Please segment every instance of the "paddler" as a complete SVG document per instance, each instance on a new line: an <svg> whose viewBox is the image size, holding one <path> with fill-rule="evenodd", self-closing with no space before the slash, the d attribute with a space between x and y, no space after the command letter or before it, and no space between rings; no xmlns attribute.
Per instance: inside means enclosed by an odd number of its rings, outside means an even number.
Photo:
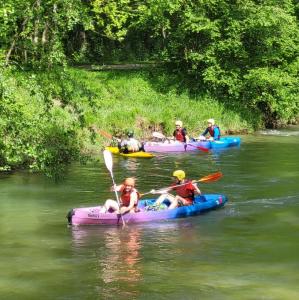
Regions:
<svg viewBox="0 0 299 300"><path fill-rule="evenodd" d="M175 123L175 125L176 129L174 130L173 135L174 139L181 142L188 143L189 141L189 137L188 137L186 128L181 127L183 126L183 125L182 121L178 120Z"/></svg>
<svg viewBox="0 0 299 300"><path fill-rule="evenodd" d="M120 193L120 208L117 201L111 199L107 199L101 210L101 213L113 213L124 214L129 212L132 213L138 212L138 208L137 207L140 196L140 195L136 188L135 187L135 179L133 178L126 178L122 184L117 186L115 190Z"/></svg>
<svg viewBox="0 0 299 300"><path fill-rule="evenodd" d="M156 201L154 205L158 206L166 200L170 202L168 209L172 209L181 206L188 206L194 203L195 194L202 194L198 187L196 183L191 180L187 179L184 170L177 170L173 172L174 183L168 188L165 191ZM177 195L170 194L169 191L175 191ZM152 190L152 193L155 193L155 190Z"/></svg>
<svg viewBox="0 0 299 300"><path fill-rule="evenodd" d="M220 138L220 129L218 125L215 125L215 120L212 118L211 118L207 120L208 126L203 133L199 136L199 140L206 140L204 139L213 140L219 140ZM208 138L204 137L209 133L210 136Z"/></svg>
<svg viewBox="0 0 299 300"><path fill-rule="evenodd" d="M143 144L138 141L138 140L134 138L134 132L131 130L130 129L127 133L127 138L123 139L118 145L118 147L121 153L129 153L141 151L144 151Z"/></svg>

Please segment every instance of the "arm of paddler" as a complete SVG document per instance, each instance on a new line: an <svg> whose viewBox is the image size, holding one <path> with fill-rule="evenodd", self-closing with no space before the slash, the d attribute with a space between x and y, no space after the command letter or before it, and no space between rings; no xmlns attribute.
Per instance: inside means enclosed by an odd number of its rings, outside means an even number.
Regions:
<svg viewBox="0 0 299 300"><path fill-rule="evenodd" d="M138 199L138 196L136 192L132 192L134 193L131 193L130 202L129 206L125 207L127 206L122 206L120 209L120 214L124 214L131 211L134 207L135 203L137 203Z"/></svg>
<svg viewBox="0 0 299 300"><path fill-rule="evenodd" d="M110 191L115 191L119 192L121 189L123 185L122 184L120 185L111 186Z"/></svg>
<svg viewBox="0 0 299 300"><path fill-rule="evenodd" d="M158 190L153 189L149 192L152 194L163 194L167 193L171 190L173 189L171 188L165 188Z"/></svg>
<svg viewBox="0 0 299 300"><path fill-rule="evenodd" d="M195 192L200 195L201 195L201 192L199 188L198 187L197 183L192 182L193 187L195 188Z"/></svg>

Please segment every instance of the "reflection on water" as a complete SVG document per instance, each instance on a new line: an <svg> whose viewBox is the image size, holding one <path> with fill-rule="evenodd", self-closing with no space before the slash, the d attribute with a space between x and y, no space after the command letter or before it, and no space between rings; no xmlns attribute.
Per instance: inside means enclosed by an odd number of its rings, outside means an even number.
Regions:
<svg viewBox="0 0 299 300"><path fill-rule="evenodd" d="M99 278L100 293L103 298L108 299L117 293L117 295L123 293L129 296L137 296L138 292L138 282L142 280L141 265L141 254L140 256L142 227L128 227L128 226L123 229L119 227L93 228L73 228L72 232L74 245L77 250L81 247L91 247L95 252L96 257L95 262L96 277Z"/></svg>
<svg viewBox="0 0 299 300"><path fill-rule="evenodd" d="M140 166L140 158L138 161L138 158L128 158L130 159L125 158L120 161L120 165L124 168L132 172L132 174L136 172Z"/></svg>
<svg viewBox="0 0 299 300"><path fill-rule="evenodd" d="M138 282L141 276L140 271L138 268L138 263L140 259L139 252L141 247L140 242L140 229L135 228L129 229L125 231L117 229L110 230L108 234L106 234L105 238L106 256L100 259L99 263L101 267L102 278L105 283L115 282L116 281L121 280L129 282Z"/></svg>
<svg viewBox="0 0 299 300"><path fill-rule="evenodd" d="M128 299L136 299L141 295L142 291L141 287L144 283L144 277L148 273L143 269L147 263L154 264L154 271L158 277L165 272L165 264L168 264L171 257L175 257L179 255L185 255L189 253L192 257L194 251L193 247L199 243L199 233L192 223L186 220L182 220L174 222L165 222L149 223L127 226L125 228L117 227L98 227L94 226L86 227L75 227L71 228L74 254L80 258L83 252L85 256L87 248L96 257L92 259L94 276L99 280L97 287L100 296L104 299L122 299L122 297L128 297ZM171 264L176 265L175 260ZM144 254L143 248L147 249ZM158 259L158 265L156 265Z"/></svg>
<svg viewBox="0 0 299 300"><path fill-rule="evenodd" d="M297 126L289 126L289 127L285 129L275 130L270 129L268 130L263 130L259 131L259 134L266 135L280 136L284 137L293 136L299 136L299 127Z"/></svg>

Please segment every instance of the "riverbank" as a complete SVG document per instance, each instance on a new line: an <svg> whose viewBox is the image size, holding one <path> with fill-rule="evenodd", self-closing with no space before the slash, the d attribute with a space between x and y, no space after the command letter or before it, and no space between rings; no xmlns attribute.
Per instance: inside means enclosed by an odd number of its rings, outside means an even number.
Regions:
<svg viewBox="0 0 299 300"><path fill-rule="evenodd" d="M178 78L159 69L133 70L84 70L77 68L68 68L63 70L57 69L50 72L33 72L17 71L13 69L4 69L1 75L1 92L2 92L0 133L3 138L1 142L0 165L1 170L10 170L24 168L41 171L49 174L54 170L59 173L64 164L90 156L96 149L100 149L112 141L96 133L93 128L96 127L115 136L120 135L130 129L135 131L135 136L144 140L150 138L153 131L159 131L167 135L172 135L175 120L180 119L188 130L189 136L198 136L206 126L206 120L212 117L221 128L223 134L239 134L250 133L263 127L262 116L257 109L248 110L241 103L227 102L214 98L207 93L191 94L186 88L182 87Z"/></svg>
<svg viewBox="0 0 299 300"><path fill-rule="evenodd" d="M108 131L112 134L117 134L128 129L134 129L137 135L143 138L148 136L153 130L157 131L161 131L166 134L171 134L174 127L174 120L181 119L191 135L198 135L206 126L206 119L213 117L219 125L225 134L240 133L248 133L262 127L261 115L259 115L254 111L249 111L241 106L236 104L231 105L221 102L221 99L216 99L207 93L198 95L191 95L187 89L183 89L175 77L170 78L170 75L158 71L150 70L134 70L90 71L74 68L69 70L70 76L88 89L93 95L92 99L97 109L92 112L86 111L85 118L89 125L94 124L103 129Z"/></svg>

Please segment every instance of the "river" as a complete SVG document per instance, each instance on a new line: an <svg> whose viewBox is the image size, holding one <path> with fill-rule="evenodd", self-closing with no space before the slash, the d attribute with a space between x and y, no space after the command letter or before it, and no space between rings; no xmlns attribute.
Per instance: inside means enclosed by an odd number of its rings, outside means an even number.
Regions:
<svg viewBox="0 0 299 300"><path fill-rule="evenodd" d="M299 298L299 261L298 257L299 243L299 127L294 127L286 130L264 131L248 136L242 136L242 146L215 153L187 153L166 155L162 154L152 159L130 159L114 156L113 171L117 184L126 176L136 176L139 192L170 185L172 170L183 169L189 178L197 179L220 170L225 175L218 182L201 184L200 189L205 193L223 193L230 199L225 207L202 215L176 220L119 227L105 227L95 226L74 228L67 226L66 214L70 208L100 204L113 195L109 190L112 183L101 155L93 162L83 165L73 164L58 182L36 173L18 172L11 174L0 174L0 188L1 192L0 209L1 223L0 234L1 248L0 291L1 299L208 299L240 299L293 300Z"/></svg>

